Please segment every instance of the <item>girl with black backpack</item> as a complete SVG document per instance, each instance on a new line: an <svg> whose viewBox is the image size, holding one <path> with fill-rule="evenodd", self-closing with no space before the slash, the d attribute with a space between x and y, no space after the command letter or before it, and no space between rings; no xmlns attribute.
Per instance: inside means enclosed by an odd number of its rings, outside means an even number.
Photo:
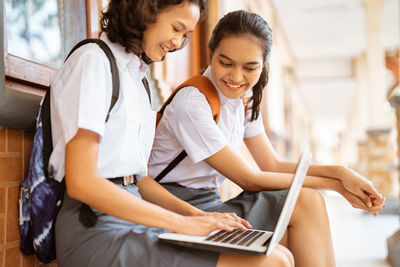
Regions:
<svg viewBox="0 0 400 267"><path fill-rule="evenodd" d="M112 77L107 57L96 44L88 44L77 49L68 59L53 79L51 86L51 119L54 150L50 158L50 168L56 180L65 179L66 192L63 204L56 221L56 243L57 259L59 267L70 266L207 266L224 265L224 259L219 259L219 254L199 250L178 248L158 241L157 234L167 231L197 235L204 235L216 229L231 230L235 228L245 229L249 224L234 214L212 213L202 211L175 197L148 176L147 164L153 142L155 123L155 113L151 110L150 95L143 80L149 64L154 61L161 61L166 54L184 46L205 8L205 0L111 0L101 20L102 33L100 38L109 46L116 60L119 73L120 93L114 106L108 114L112 96ZM283 257L275 255L276 263Z"/></svg>

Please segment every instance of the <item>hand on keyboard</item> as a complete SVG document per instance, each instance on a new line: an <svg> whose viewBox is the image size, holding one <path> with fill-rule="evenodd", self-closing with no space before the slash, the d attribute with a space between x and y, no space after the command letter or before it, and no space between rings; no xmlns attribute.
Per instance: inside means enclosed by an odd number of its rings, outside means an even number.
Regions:
<svg viewBox="0 0 400 267"><path fill-rule="evenodd" d="M206 235L210 233L215 230L224 230L230 232L236 229L236 228L242 231L248 228L252 228L248 222L232 213L216 213L214 212L210 213L206 212L203 216L184 216L182 221L177 222L174 232L182 234L193 235Z"/></svg>
<svg viewBox="0 0 400 267"><path fill-rule="evenodd" d="M238 216L234 213L228 213L212 212L209 212L205 213L209 216L212 216L218 218L222 218L231 217L231 218L239 223L245 227L241 228L239 226L239 229L244 230L247 228L247 229L251 229L252 227L249 222L248 222L244 219Z"/></svg>

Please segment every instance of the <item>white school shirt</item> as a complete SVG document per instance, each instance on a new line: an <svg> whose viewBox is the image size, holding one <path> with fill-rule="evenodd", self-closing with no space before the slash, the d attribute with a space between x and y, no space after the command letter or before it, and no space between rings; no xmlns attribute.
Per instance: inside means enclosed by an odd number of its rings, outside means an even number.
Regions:
<svg viewBox="0 0 400 267"><path fill-rule="evenodd" d="M224 96L216 86L212 78L210 68L208 68L203 75L210 79L217 89L220 100L220 116L218 124L213 120L210 107L204 95L195 87L186 87L181 89L166 108L157 128L149 165L150 176L154 178L180 153L184 150L189 155L162 179L161 183L175 182L189 188L216 188L222 185L225 177L209 166L204 160L217 152L229 144L235 150L239 152L244 138L252 137L264 132L264 128L261 115L254 121L250 121L251 109L245 120L242 98L230 99Z"/></svg>
<svg viewBox="0 0 400 267"><path fill-rule="evenodd" d="M51 87L51 118L54 149L50 158L50 166L53 170L55 179L61 181L65 174L65 151L66 145L76 134L79 128L86 129L97 133L100 137L97 165L99 175L105 178L111 178L136 174L138 179L142 178L147 175L147 165L153 141L155 128L155 113L151 108L150 101L142 81L148 66L137 56L132 53L127 53L124 47L117 43L112 43L104 33L100 38L107 43L115 57L119 71L120 91L118 99L110 113L109 120L105 123L111 102L112 88L110 65L107 56L97 44L87 44L75 51L68 59L52 80Z"/></svg>

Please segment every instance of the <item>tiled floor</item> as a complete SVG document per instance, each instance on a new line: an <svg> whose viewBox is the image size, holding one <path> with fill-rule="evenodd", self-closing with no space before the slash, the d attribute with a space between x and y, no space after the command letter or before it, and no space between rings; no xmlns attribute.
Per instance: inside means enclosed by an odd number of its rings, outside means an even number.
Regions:
<svg viewBox="0 0 400 267"><path fill-rule="evenodd" d="M387 253L387 238L399 229L399 216L383 214L376 217L351 207L346 200L337 194L329 192L324 192L328 212L330 219L332 235L334 246L336 259L338 267L387 267L391 266L385 260Z"/></svg>

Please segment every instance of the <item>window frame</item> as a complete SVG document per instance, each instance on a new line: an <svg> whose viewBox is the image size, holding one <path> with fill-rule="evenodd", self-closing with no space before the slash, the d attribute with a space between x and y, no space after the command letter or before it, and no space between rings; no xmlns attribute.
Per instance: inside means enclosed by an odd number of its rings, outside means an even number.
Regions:
<svg viewBox="0 0 400 267"><path fill-rule="evenodd" d="M4 54L5 82L7 87L20 91L27 92L36 95L44 95L43 91L48 89L51 81L51 78L57 70L39 63L16 56L8 53L7 48L7 40L5 37ZM99 34L99 7L101 7L101 0L86 0L86 16L87 38L98 38ZM6 32L5 23L3 25L5 33Z"/></svg>

